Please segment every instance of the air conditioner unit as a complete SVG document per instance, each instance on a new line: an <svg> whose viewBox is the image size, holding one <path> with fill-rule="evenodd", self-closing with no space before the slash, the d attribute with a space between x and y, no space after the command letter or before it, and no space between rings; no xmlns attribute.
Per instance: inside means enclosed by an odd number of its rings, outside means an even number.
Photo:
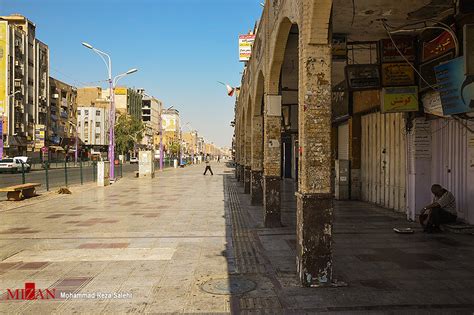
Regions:
<svg viewBox="0 0 474 315"><path fill-rule="evenodd" d="M15 41L15 46L18 47L21 45L21 41L17 39Z"/></svg>
<svg viewBox="0 0 474 315"><path fill-rule="evenodd" d="M54 99L58 99L59 98L59 94L53 94L50 96Z"/></svg>
<svg viewBox="0 0 474 315"><path fill-rule="evenodd" d="M15 60L15 66L20 66L21 63L17 60Z"/></svg>

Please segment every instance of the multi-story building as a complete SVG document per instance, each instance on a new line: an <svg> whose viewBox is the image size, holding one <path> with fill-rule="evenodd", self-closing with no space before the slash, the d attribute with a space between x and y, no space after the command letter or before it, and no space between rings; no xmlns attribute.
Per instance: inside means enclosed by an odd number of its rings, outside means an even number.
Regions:
<svg viewBox="0 0 474 315"><path fill-rule="evenodd" d="M51 77L50 78L50 102L48 118L45 122L46 126L47 141L49 144L72 148L75 143L77 124L77 95L78 93L76 88L68 84Z"/></svg>
<svg viewBox="0 0 474 315"><path fill-rule="evenodd" d="M155 142L155 136L159 135L160 123L160 114L162 110L162 102L155 98L149 96L144 93L144 90L138 90L143 95L142 104L142 116L141 118L146 127L144 136L142 141L142 145L145 145L149 148L154 148L156 149L160 142Z"/></svg>
<svg viewBox="0 0 474 315"><path fill-rule="evenodd" d="M181 138L181 131L180 118L179 111L175 109L167 109L163 111L162 116L163 141L166 150L168 150L169 146L174 143L179 143Z"/></svg>
<svg viewBox="0 0 474 315"><path fill-rule="evenodd" d="M185 144L186 149L185 153L189 155L195 155L199 153L198 148L198 135L197 131L193 130L194 131L184 132L182 135L182 139Z"/></svg>
<svg viewBox="0 0 474 315"><path fill-rule="evenodd" d="M47 108L49 101L49 48L35 37L36 25L21 15L12 15L8 16L0 16L0 49L2 53L0 57L0 117L3 117L3 136L4 151L6 155L26 154L26 151L40 150L39 146L43 141L45 125L48 118ZM39 139L34 139L36 134Z"/></svg>
<svg viewBox="0 0 474 315"><path fill-rule="evenodd" d="M143 95L136 90L130 88L124 87L116 87L114 91L114 102L117 115L124 114L128 114L137 119L142 120L142 103ZM110 101L110 89L103 89L102 92L101 98Z"/></svg>
<svg viewBox="0 0 474 315"><path fill-rule="evenodd" d="M105 146L109 143L108 139L109 117L109 109L101 107L87 106L79 106L77 112L78 130L81 141L87 146ZM97 151L101 150L98 147Z"/></svg>

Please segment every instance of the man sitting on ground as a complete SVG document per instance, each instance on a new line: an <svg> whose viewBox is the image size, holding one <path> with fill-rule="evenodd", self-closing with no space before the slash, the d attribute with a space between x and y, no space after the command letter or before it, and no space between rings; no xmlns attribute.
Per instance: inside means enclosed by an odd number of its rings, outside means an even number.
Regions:
<svg viewBox="0 0 474 315"><path fill-rule="evenodd" d="M456 222L457 216L456 205L455 198L452 193L448 191L438 184L433 184L431 190L434 196L433 203L423 208L420 214L420 222L424 229L424 231L429 233L436 232L440 232L440 224L444 224Z"/></svg>

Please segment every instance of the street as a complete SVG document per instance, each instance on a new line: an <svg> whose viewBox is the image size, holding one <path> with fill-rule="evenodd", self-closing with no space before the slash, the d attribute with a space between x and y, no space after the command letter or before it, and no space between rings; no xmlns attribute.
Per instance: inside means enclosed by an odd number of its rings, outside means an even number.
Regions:
<svg viewBox="0 0 474 315"><path fill-rule="evenodd" d="M48 171L49 183L50 189L53 190L59 187L65 187L65 172L64 168L53 168ZM46 191L46 172L43 170L35 170L25 174L25 183L41 183L41 186L37 188L38 193ZM22 184L22 173L17 173L13 174L7 173L0 173L0 187L4 187ZM80 171L80 167L69 167L67 170L68 185L77 185L81 183ZM94 179L94 172L96 172L92 166L87 166L82 168L83 176L83 183L92 182ZM138 170L138 164L123 164L123 175L125 176L130 174L137 170ZM118 165L116 168L116 174L121 175ZM0 198L5 198L6 193L0 193Z"/></svg>
<svg viewBox="0 0 474 315"><path fill-rule="evenodd" d="M334 269L341 286L329 288L303 288L298 284L295 260L296 242L295 224L296 214L292 185L284 185L284 202L288 205L283 215L283 228L262 228L262 207L250 206L241 184L234 179L234 169L221 164L211 163L215 175L202 176L204 165L165 170L153 179L126 177L109 187L99 187L71 195L62 195L50 200L32 204L1 212L0 245L1 313L87 313L91 314L130 313L296 313L342 312L355 313L383 313L394 310L413 314L470 313L474 308L474 273L469 263L474 259L472 236L454 234L424 235L415 224L408 225L417 231L414 235L400 235L392 232L393 225L406 224L403 218L381 208L360 202L338 202L336 206ZM26 282L33 282L38 290L55 290L56 297L46 300L11 301L5 291L24 287ZM367 218L367 224L353 225L360 214Z"/></svg>

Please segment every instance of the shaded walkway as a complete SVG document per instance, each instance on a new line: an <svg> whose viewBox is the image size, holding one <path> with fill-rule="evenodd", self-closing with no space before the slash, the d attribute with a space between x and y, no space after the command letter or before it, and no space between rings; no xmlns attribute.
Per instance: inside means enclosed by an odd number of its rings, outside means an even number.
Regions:
<svg viewBox="0 0 474 315"><path fill-rule="evenodd" d="M263 208L250 205L249 196L243 194L243 187L232 178L228 178L229 186L236 190L242 213L248 223L247 235L250 235L248 241L255 255L261 263L260 273L269 279L272 284L276 299L274 305L286 310L301 311L345 311L349 312L388 311L431 313L451 313L456 310L469 314L474 310L474 269L472 265L474 258L473 236L447 233L439 234L423 234L416 224L409 223L399 214L362 202L336 202L334 234L334 273L336 279L347 282L348 287L318 289L314 288L300 288L296 278L296 237L295 233L296 207L293 191L293 182L285 180L282 195L282 228L272 229L263 228ZM415 228L416 233L411 235L396 234L391 230L396 226ZM258 305L247 305L244 300L240 305L241 309L249 311L264 307Z"/></svg>

